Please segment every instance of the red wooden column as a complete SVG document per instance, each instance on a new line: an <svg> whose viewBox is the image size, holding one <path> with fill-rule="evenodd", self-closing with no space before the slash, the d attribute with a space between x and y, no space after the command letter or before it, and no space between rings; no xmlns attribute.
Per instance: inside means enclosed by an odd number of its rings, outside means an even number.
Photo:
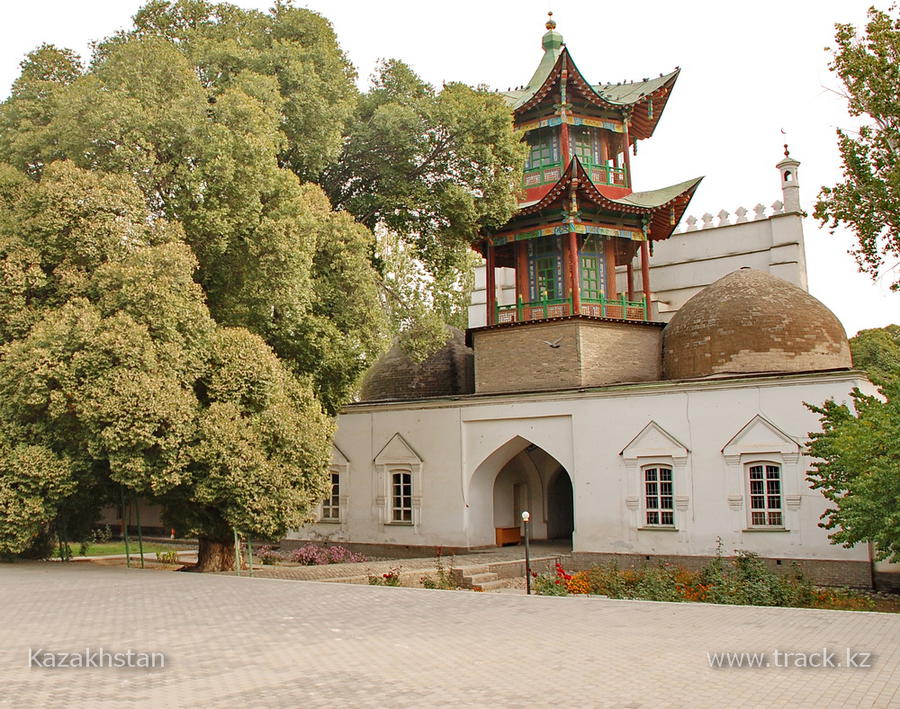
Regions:
<svg viewBox="0 0 900 709"><path fill-rule="evenodd" d="M626 119L624 125L625 129L624 136L624 161L626 173L626 180L625 185L630 188L632 185L632 179L630 157L629 149L630 147L630 129L629 120Z"/></svg>
<svg viewBox="0 0 900 709"><path fill-rule="evenodd" d="M527 244L523 241L516 244L516 284L517 301L525 302L529 302L529 282L528 265Z"/></svg>
<svg viewBox="0 0 900 709"><path fill-rule="evenodd" d="M647 314L649 320L651 293L650 285L649 241L643 241L641 244L641 262L642 284L644 296L646 300Z"/></svg>
<svg viewBox="0 0 900 709"><path fill-rule="evenodd" d="M486 322L488 326L496 324L496 296L495 273L495 248L492 241L488 240L486 254L486 299L487 315Z"/></svg>
<svg viewBox="0 0 900 709"><path fill-rule="evenodd" d="M615 242L613 238L607 238L604 243L605 278L607 283L606 290L604 294L607 299L615 299L618 295L617 291L616 274L616 253Z"/></svg>
<svg viewBox="0 0 900 709"><path fill-rule="evenodd" d="M627 271L627 297L629 301L634 301L633 270L633 266L632 261L629 261L626 267Z"/></svg>
<svg viewBox="0 0 900 709"><path fill-rule="evenodd" d="M570 277L569 281L571 289L572 301L572 310L571 315L580 314L581 307L580 294L580 277L577 234L574 230L574 225L570 223L570 230L568 236L568 266L570 273Z"/></svg>

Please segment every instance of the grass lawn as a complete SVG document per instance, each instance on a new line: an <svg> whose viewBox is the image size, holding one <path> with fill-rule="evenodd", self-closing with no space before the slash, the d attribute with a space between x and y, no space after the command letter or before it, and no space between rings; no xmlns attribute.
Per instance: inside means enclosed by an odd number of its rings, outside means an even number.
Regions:
<svg viewBox="0 0 900 709"><path fill-rule="evenodd" d="M120 541L118 542L94 543L88 545L87 556L123 555L126 553L124 543ZM145 542L143 546L144 555L153 557L157 552L178 551L191 551L189 547ZM139 556L139 546L137 540L129 540L129 554L132 556ZM76 557L79 553L79 549L78 545L71 545L72 554ZM58 556L59 552L58 547L53 556Z"/></svg>

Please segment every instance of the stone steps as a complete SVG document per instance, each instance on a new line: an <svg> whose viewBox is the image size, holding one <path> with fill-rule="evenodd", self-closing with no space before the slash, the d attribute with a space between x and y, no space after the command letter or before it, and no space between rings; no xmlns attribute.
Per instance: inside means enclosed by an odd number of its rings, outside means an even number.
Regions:
<svg viewBox="0 0 900 709"><path fill-rule="evenodd" d="M501 588L502 584L497 573L486 571L472 573L467 569L461 580L460 585L466 588L479 589L483 591L493 590Z"/></svg>

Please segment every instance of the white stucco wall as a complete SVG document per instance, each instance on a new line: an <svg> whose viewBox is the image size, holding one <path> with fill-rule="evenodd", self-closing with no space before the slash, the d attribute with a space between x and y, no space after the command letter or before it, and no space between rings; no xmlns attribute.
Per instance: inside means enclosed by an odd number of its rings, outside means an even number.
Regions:
<svg viewBox="0 0 900 709"><path fill-rule="evenodd" d="M584 392L560 392L544 394L475 396L391 404L349 406L339 418L336 444L349 460L341 491L347 496L347 513L342 524L315 524L291 536L298 538L326 537L334 540L417 545L477 546L493 544L495 517L494 479L507 463L533 443L554 459L534 455L531 476L548 477L560 463L571 476L574 492L574 551L683 555L708 555L721 537L725 550L747 549L769 557L866 561L869 555L865 547L849 550L830 544L818 523L826 501L804 481L810 460L801 453L808 432L818 429L817 417L802 406L804 401L819 403L830 397L847 402L853 385L872 392L872 386L857 373L841 372L615 386ZM379 470L379 453L398 433L421 463L413 494L417 505L413 525L384 524L384 463ZM745 464L751 460L771 460L782 466L785 531L748 531ZM645 463L670 463L675 471L676 531L642 531L640 468ZM546 522L545 510L531 510L539 525Z"/></svg>
<svg viewBox="0 0 900 709"><path fill-rule="evenodd" d="M777 276L803 289L808 290L801 214L797 213L779 213L759 220L735 223L676 233L667 240L655 243L651 263L650 280L661 320L668 321L681 306L702 289L722 277L743 267L748 267ZM625 287L625 268L619 268L620 289ZM635 279L639 289L639 273Z"/></svg>

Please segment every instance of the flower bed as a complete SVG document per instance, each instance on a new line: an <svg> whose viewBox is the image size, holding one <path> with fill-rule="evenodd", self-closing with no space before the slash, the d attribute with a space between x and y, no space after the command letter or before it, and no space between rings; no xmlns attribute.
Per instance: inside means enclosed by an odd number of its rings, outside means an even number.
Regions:
<svg viewBox="0 0 900 709"><path fill-rule="evenodd" d="M619 569L615 563L596 565L587 570L569 573L557 562L553 573L533 574L533 588L539 595L598 595L614 598L677 602L707 602L725 604L804 607L830 609L900 611L900 599L891 599L864 592L847 589L821 588L813 586L796 565L790 574L781 575L772 572L755 553L741 551L732 559L726 559L719 553L699 571L693 571L671 564L635 569Z"/></svg>
<svg viewBox="0 0 900 709"><path fill-rule="evenodd" d="M269 565L287 563L303 565L322 565L338 563L352 563L370 561L367 557L353 552L347 548L339 545L324 546L308 543L288 553L278 551L269 546L262 546L255 550L255 555L258 560L265 565Z"/></svg>

